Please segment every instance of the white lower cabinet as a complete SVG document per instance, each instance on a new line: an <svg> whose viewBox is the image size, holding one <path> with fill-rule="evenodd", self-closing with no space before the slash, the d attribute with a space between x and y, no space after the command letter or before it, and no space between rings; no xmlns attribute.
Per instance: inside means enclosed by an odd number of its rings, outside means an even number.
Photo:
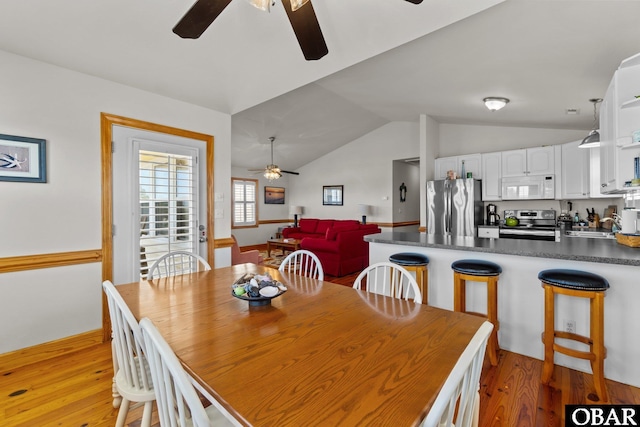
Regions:
<svg viewBox="0 0 640 427"><path fill-rule="evenodd" d="M492 227L478 226L478 237L481 238L499 238L499 228L497 227Z"/></svg>

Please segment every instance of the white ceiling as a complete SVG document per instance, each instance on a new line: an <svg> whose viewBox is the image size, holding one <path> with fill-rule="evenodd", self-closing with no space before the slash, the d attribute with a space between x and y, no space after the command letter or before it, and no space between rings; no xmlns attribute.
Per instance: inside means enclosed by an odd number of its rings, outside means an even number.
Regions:
<svg viewBox="0 0 640 427"><path fill-rule="evenodd" d="M276 136L274 162L290 171L392 120L417 121L420 113L428 114L439 122L577 129L591 129L594 109L587 99L603 96L619 61L640 51L640 0L424 0L420 6L400 0L312 0L330 52L319 61L305 62L280 3L267 15L242 0L233 1L199 40L182 40L170 32L173 27L195 0L117 0L87 1L67 0L1 0L0 5L0 49L220 111L232 114L232 165L250 168L265 166L269 156L268 136ZM506 96L512 101L505 109L491 114L480 102L484 96ZM566 116L565 108L580 108L580 116Z"/></svg>

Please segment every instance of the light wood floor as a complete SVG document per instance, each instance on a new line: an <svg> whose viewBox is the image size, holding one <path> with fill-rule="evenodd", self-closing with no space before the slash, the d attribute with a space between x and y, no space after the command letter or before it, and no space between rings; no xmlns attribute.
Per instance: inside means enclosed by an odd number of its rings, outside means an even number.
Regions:
<svg viewBox="0 0 640 427"><path fill-rule="evenodd" d="M112 405L111 386L113 377L110 344L100 344L78 352L23 366L0 373L0 426L6 427L75 426L114 426L117 412ZM556 367L555 382L552 386L541 386L540 381L542 361L501 350L498 367L491 367L486 361L481 380L481 426L564 426L564 404L598 403L591 400L594 388L590 375L560 367ZM613 404L640 404L640 389L606 380ZM126 422L129 427L138 426L141 409L131 412ZM339 278L328 277L327 280L351 286L356 275ZM154 416L154 425L158 425Z"/></svg>

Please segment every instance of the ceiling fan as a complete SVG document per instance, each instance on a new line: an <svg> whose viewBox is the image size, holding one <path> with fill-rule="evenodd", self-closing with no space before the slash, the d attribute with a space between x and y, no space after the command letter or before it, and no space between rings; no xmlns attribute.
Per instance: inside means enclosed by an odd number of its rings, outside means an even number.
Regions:
<svg viewBox="0 0 640 427"><path fill-rule="evenodd" d="M284 173L296 175L300 174L297 172L282 170L276 165L274 164L273 155L273 144L276 138L272 136L269 139L271 146L271 163L267 165L264 169L249 169L249 171L254 172L263 172L265 178L266 178L270 181L277 179L281 177L283 172Z"/></svg>
<svg viewBox="0 0 640 427"><path fill-rule="evenodd" d="M314 10L310 0L282 0L286 12L301 49L306 60L318 60L327 54L328 50ZM183 38L198 39L232 0L197 0L190 9L181 19L173 29L174 33ZM275 0L248 0L252 5L267 11L271 2L275 5ZM404 0L414 4L419 4L424 0Z"/></svg>

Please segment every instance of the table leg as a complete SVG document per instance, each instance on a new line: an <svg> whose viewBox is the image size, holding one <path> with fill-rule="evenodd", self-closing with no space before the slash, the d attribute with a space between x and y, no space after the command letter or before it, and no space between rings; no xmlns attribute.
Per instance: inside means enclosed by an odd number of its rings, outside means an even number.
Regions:
<svg viewBox="0 0 640 427"><path fill-rule="evenodd" d="M270 257L271 253L271 243L269 242L267 242L267 256Z"/></svg>

